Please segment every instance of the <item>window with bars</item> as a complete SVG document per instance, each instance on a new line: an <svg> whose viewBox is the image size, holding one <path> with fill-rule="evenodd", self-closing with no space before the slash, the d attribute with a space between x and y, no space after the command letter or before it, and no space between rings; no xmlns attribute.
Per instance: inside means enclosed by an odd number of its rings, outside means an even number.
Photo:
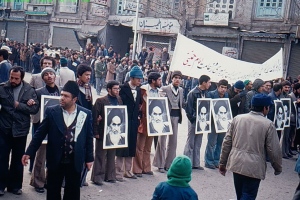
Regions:
<svg viewBox="0 0 300 200"><path fill-rule="evenodd" d="M180 5L180 0L158 0L156 1L157 5L159 14L167 15L170 14L175 14L179 11Z"/></svg>
<svg viewBox="0 0 300 200"><path fill-rule="evenodd" d="M65 1L60 0L59 12L60 11L62 13L77 13L77 0L63 0Z"/></svg>
<svg viewBox="0 0 300 200"><path fill-rule="evenodd" d="M283 14L284 0L257 0L257 10L256 15L257 17L268 18L282 18Z"/></svg>
<svg viewBox="0 0 300 200"><path fill-rule="evenodd" d="M22 10L23 8L23 1L21 0L14 0L14 10Z"/></svg>
<svg viewBox="0 0 300 200"><path fill-rule="evenodd" d="M234 19L235 12L236 6L236 0L207 0L206 8L206 12L211 13L229 13L229 19Z"/></svg>
<svg viewBox="0 0 300 200"><path fill-rule="evenodd" d="M117 15L135 15L135 14L134 10L128 9L124 9L128 3L129 0L118 0L117 9ZM133 1L132 3L134 3Z"/></svg>

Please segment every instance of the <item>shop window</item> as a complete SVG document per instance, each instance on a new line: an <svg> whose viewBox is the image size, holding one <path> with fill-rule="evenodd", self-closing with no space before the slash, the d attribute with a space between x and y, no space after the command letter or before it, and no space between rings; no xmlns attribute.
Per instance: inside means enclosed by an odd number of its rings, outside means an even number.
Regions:
<svg viewBox="0 0 300 200"><path fill-rule="evenodd" d="M23 1L21 0L14 0L14 10L22 10L23 8Z"/></svg>
<svg viewBox="0 0 300 200"><path fill-rule="evenodd" d="M257 4L256 17L263 18L282 18L283 12L284 0L257 0Z"/></svg>
<svg viewBox="0 0 300 200"><path fill-rule="evenodd" d="M61 0L59 1L60 5L59 7L60 11L60 12L65 13L77 13L77 2L78 4L77 0Z"/></svg>
<svg viewBox="0 0 300 200"><path fill-rule="evenodd" d="M207 0L206 8L206 12L211 13L228 13L229 15L229 19L233 19L234 17L235 10L236 6L236 0L217 0L211 1L213 0Z"/></svg>

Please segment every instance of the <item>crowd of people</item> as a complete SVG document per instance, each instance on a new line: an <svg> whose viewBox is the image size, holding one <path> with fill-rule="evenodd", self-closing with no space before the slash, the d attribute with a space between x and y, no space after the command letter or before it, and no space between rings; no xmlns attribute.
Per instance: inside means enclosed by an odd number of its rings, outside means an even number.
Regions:
<svg viewBox="0 0 300 200"><path fill-rule="evenodd" d="M137 60L132 60L132 48L122 57L114 51L111 45L107 50L104 45L96 45L88 44L84 53L67 49L54 49L46 45L34 44L29 48L15 42L5 41L0 50L0 192L0 196L5 195L5 189L17 195L22 194L23 168L30 161L29 171L32 172L30 184L38 193L43 193L47 186L47 199L61 199L61 186L64 186L64 199L80 200L80 186L88 186L86 179L86 171L91 170L91 181L96 184L123 182L125 178L136 179L145 175L154 175L152 170L155 166L158 172L168 174L168 181L158 185L153 195L153 199L174 199L174 190L178 195L178 199L198 199L197 195L188 184L191 179L192 170L217 169L224 175L228 169L234 172L234 182L238 199L256 199L260 180L265 178L265 161L271 162L277 176L282 171L281 160L291 158L298 153L300 142L300 127L296 123L300 111L297 106L300 101L300 80L293 81L280 79L276 80L238 80L231 85L227 80L223 79L213 83L208 75L201 75L199 79L184 76L181 71L169 72L168 67L170 56L165 47L159 60L153 61L154 48L145 48L136 56ZM171 127L147 122L147 97L167 97ZM297 107L291 106L290 125L279 131L275 128L274 119L277 115L273 101L288 97ZM127 109L127 131L128 143L126 148L104 149L103 142L104 138L108 147L114 144L125 144L124 138L116 136L115 132L120 132L123 119L119 111L113 110L109 113L105 113L105 106L125 105ZM183 152L184 156L176 157L178 128L183 119L188 119L187 139ZM42 95L60 96L60 101L58 105L48 107L44 112L43 120L41 120L41 103ZM216 119L208 125L206 115L211 110L201 104L197 105L198 99L212 99ZM204 155L205 166L201 166L200 151L203 135L196 132L201 130L208 131L208 141ZM151 110L152 123L159 122L163 107L153 103ZM147 125L153 133L173 131L171 135L152 136L148 134ZM32 122L32 139L25 152L27 136ZM30 83L23 81L26 70L32 73ZM152 163L150 156L153 140L155 148L154 157ZM21 59L25 48L28 52L28 60ZM97 94L103 97L92 96L92 87L95 87ZM228 112L232 112L233 119L228 121ZM105 132L105 118L109 131ZM221 100L228 99L230 106L225 103ZM101 94L105 88L108 94ZM94 152L93 138L96 139ZM45 162L47 166L47 174L45 170ZM184 195L180 198L179 193Z"/></svg>

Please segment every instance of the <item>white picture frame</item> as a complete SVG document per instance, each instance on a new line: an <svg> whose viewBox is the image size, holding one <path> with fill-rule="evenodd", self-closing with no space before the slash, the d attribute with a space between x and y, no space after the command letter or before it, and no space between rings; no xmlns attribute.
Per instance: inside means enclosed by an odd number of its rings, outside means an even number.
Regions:
<svg viewBox="0 0 300 200"><path fill-rule="evenodd" d="M289 98L281 98L280 101L281 99L284 108L285 116L285 122L284 127L290 127L290 123L291 109L291 99Z"/></svg>
<svg viewBox="0 0 300 200"><path fill-rule="evenodd" d="M212 114L211 110L211 98L198 98L197 101L196 113L197 113L196 119L196 123L195 134L211 133L211 115ZM205 113L207 114L204 114Z"/></svg>
<svg viewBox="0 0 300 200"><path fill-rule="evenodd" d="M148 97L147 100L146 105L147 125L147 130L148 136L172 135L173 133L171 122L170 114L167 100L168 101L167 97ZM152 124L155 123L155 125Z"/></svg>
<svg viewBox="0 0 300 200"><path fill-rule="evenodd" d="M105 112L104 132L103 141L103 149L107 149L124 148L128 147L128 121L127 110L127 106L123 106L119 105L121 106L104 106Z"/></svg>
<svg viewBox="0 0 300 200"><path fill-rule="evenodd" d="M276 130L280 131L283 130L284 130L285 116L283 105L282 101L280 100L274 100L275 111L274 112L274 118L273 122L275 126Z"/></svg>
<svg viewBox="0 0 300 200"><path fill-rule="evenodd" d="M297 101L295 101L293 102L295 109L295 113L296 125L296 129L300 129L300 108L297 104Z"/></svg>
<svg viewBox="0 0 300 200"><path fill-rule="evenodd" d="M214 122L216 133L226 133L228 130L229 126L233 119L232 114L230 103L228 98L219 98L215 99L212 99L211 102L212 107L212 111ZM220 123L219 119L220 117L222 121ZM223 109L220 112L219 114L219 109ZM224 120L222 120L223 119L224 117ZM222 107L224 108L221 108ZM225 119L226 118L228 119Z"/></svg>
<svg viewBox="0 0 300 200"><path fill-rule="evenodd" d="M42 122L44 118L44 114L47 107L53 106L55 105L59 105L59 102L60 96L45 95L41 95L40 113L40 123ZM42 144L47 144L47 135L46 137L42 142Z"/></svg>

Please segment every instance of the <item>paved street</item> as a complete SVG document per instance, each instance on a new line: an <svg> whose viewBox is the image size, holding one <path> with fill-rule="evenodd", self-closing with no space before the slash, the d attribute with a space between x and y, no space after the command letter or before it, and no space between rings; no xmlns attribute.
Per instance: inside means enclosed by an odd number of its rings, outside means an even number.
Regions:
<svg viewBox="0 0 300 200"><path fill-rule="evenodd" d="M142 200L151 199L155 187L159 182L167 180L166 173L159 173L156 168L153 168L154 176L145 175L141 178L135 180L131 179L125 179L125 182L118 182L114 184L110 183L106 183L102 186L96 186L89 182L89 186L81 189L81 199L85 200L94 199L98 199L113 200L117 199L132 200ZM235 199L235 194L232 173L228 172L225 177L221 176L218 171L205 168L205 171L193 170L191 185L197 193L200 200L224 200ZM299 180L298 176L294 170L296 155L293 159L283 160L283 172L278 176L274 176L274 172L269 162L268 165L266 180L262 181L260 187L257 200L291 200ZM24 171L23 193L21 196L17 196L7 193L1 199L17 199L32 200L45 199L46 194L39 194L35 192L33 187L29 186L30 176L28 170L27 166ZM178 145L177 150L177 155L182 154L187 136L187 120L185 117L182 124L179 127ZM204 166L203 158L207 140L207 135L204 135L201 150L201 154L202 166ZM29 74L26 74L26 80L29 81ZM29 135L28 142L30 141L32 135ZM153 148L152 155L152 160L154 150Z"/></svg>

